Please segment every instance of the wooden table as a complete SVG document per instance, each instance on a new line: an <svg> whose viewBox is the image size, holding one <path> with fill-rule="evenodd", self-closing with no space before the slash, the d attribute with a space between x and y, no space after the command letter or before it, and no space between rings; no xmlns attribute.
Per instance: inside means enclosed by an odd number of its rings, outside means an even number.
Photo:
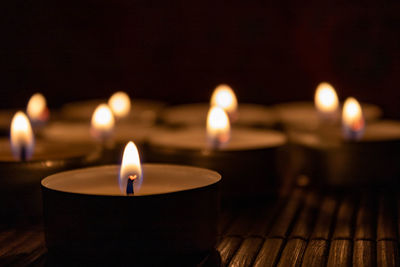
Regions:
<svg viewBox="0 0 400 267"><path fill-rule="evenodd" d="M309 189L294 188L288 196L275 201L261 201L250 206L237 206L223 212L220 223L221 231L220 241L215 248L220 256L221 264L213 264L224 266L395 266L400 266L398 243L400 207L400 197L393 193L383 192L363 192L334 194L317 192ZM3 227L0 232L0 266L46 266L46 251L42 228L38 226L28 226L24 227ZM210 261L205 261L204 266L210 266Z"/></svg>

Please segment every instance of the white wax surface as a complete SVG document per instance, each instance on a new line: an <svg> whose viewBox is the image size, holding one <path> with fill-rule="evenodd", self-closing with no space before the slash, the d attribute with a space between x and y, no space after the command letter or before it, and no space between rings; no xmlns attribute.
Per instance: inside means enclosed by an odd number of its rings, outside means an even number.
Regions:
<svg viewBox="0 0 400 267"><path fill-rule="evenodd" d="M216 172L201 168L185 166L161 164L143 164L143 182L139 191L135 192L135 196L139 196L170 193L203 187L217 183L222 177ZM42 180L42 185L47 188L58 191L92 195L98 195L121 196L126 195L119 190L118 177L120 166L116 165L108 165L104 166L86 168L54 174Z"/></svg>
<svg viewBox="0 0 400 267"><path fill-rule="evenodd" d="M364 135L361 139L352 143L358 143L362 144L369 143L400 141L400 121L385 120L380 121L368 123L367 122ZM294 134L293 138L295 142L296 141L307 144L311 146L325 146L338 145L345 141L339 128L336 133L337 138L336 141L331 139L327 142L321 139L320 136L314 133L308 133Z"/></svg>
<svg viewBox="0 0 400 267"><path fill-rule="evenodd" d="M66 159L75 158L86 157L99 151L95 151L98 149L95 145L82 143L68 144L61 142L54 142L47 140L36 140L35 147L32 159L29 161L43 161L62 160ZM0 141L0 161L5 162L11 162L18 161L13 158L10 145L10 142L8 138L2 138Z"/></svg>
<svg viewBox="0 0 400 267"><path fill-rule="evenodd" d="M320 119L317 111L313 102L290 102L276 105L275 108L277 112L277 115L282 122L287 125L301 129L310 130L315 130L318 128ZM361 103L362 108L366 121L373 121L380 118L382 116L382 112L380 108L374 104ZM341 114L339 111L339 119Z"/></svg>
<svg viewBox="0 0 400 267"><path fill-rule="evenodd" d="M210 106L208 103L197 103L195 104L191 104L181 105L173 107L167 109L163 112L162 117L164 121L170 124L185 125L199 125L201 126L206 125L207 114L209 110ZM262 125L271 126L276 123L276 116L273 110L264 106L254 104L238 103L238 118L235 124L250 125Z"/></svg>
<svg viewBox="0 0 400 267"><path fill-rule="evenodd" d="M91 136L90 131L90 123L75 123L61 122L53 123L44 129L42 133L47 139L54 140L72 142L96 142L96 140ZM135 123L117 122L112 136L112 140L116 142L125 142L130 141L139 142L143 142L153 128L153 127L147 124Z"/></svg>
<svg viewBox="0 0 400 267"><path fill-rule="evenodd" d="M222 151L228 151L258 149L281 146L286 142L286 136L283 134L276 131L249 129L236 128L238 129L232 129L231 135L231 139L226 145L221 148ZM154 134L150 135L149 140L150 145L182 149L201 150L208 148L208 146L205 128L188 128L190 129L170 130L162 130L154 131Z"/></svg>
<svg viewBox="0 0 400 267"><path fill-rule="evenodd" d="M159 111L163 108L164 104L160 102L156 101L140 99L136 99L132 98L131 101L131 110L127 118L123 120L137 120L145 122L152 124L155 121ZM62 107L61 112L62 116L67 119L76 120L88 121L89 123L95 109L99 104L103 103L107 103L108 99L93 99L93 100L73 102L67 104Z"/></svg>

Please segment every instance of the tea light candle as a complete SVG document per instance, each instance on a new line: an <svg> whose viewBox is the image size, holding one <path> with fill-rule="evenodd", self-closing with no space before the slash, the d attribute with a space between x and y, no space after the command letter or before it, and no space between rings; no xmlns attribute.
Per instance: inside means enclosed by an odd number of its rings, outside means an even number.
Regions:
<svg viewBox="0 0 400 267"><path fill-rule="evenodd" d="M297 158L300 162L298 168L300 165L301 172L311 177L315 183L325 186L361 188L367 186L384 186L390 184L397 183L397 179L400 175L400 168L398 163L400 159L400 122L386 120L368 123L364 130L363 120L361 115L361 107L357 104L352 107L354 99L350 99L345 105L344 113L348 109L357 108L356 113L345 115L348 117L344 120L343 133L338 130L332 134L332 138L326 139L315 133L297 133L293 135L293 142L297 150Z"/></svg>
<svg viewBox="0 0 400 267"><path fill-rule="evenodd" d="M122 94L122 92L116 92L120 94L111 96L110 100L104 99L96 99L85 101L72 102L65 105L61 108L60 115L64 120L75 121L90 121L94 110L100 104L109 102L110 106L115 106L116 108L114 112L119 114L121 120L132 121L153 124L155 123L158 117L158 113L162 110L165 104L161 102L151 100L139 99L133 99L132 102L129 98L125 98L127 95ZM127 105L129 105L129 110L126 115L123 107L122 109L121 106L128 108Z"/></svg>
<svg viewBox="0 0 400 267"><path fill-rule="evenodd" d="M205 128L197 127L199 128L175 129L177 130L163 129L158 130L149 136L148 147L148 160L152 162L178 163L199 166L216 170L223 175L222 190L223 198L228 201L232 199L246 199L269 196L273 195L276 191L279 183L277 163L278 150L283 147L286 142L285 136L278 132L269 130L234 128L229 134L229 126L225 128L228 133L221 130L221 128L212 130L208 129L208 136ZM217 124L225 121L220 118L218 122L212 124L216 127L221 127Z"/></svg>
<svg viewBox="0 0 400 267"><path fill-rule="evenodd" d="M13 121L13 127L11 133L12 143L11 147L9 140L5 138L0 140L0 172L1 176L0 183L0 213L5 221L12 221L21 217L25 219L31 219L35 220L39 218L41 214L40 180L45 176L63 170L85 166L93 164L99 159L99 150L94 146L89 144L77 143L73 145L45 140L34 140L28 119L22 112L18 112Z"/></svg>
<svg viewBox="0 0 400 267"><path fill-rule="evenodd" d="M318 85L315 95L314 103L310 102L292 102L279 104L274 106L275 109L280 122L285 129L289 131L315 131L325 127L335 125L339 126L340 122L340 117L338 97L332 85L325 82L323 82ZM371 104L363 103L361 105L364 113L365 121L370 122L379 119L382 115L382 111L378 106Z"/></svg>
<svg viewBox="0 0 400 267"><path fill-rule="evenodd" d="M172 259L185 258L200 259L212 249L216 242L219 209L218 200L218 185L222 177L214 171L194 167L158 164L148 164L140 165L136 148L130 142L125 150L122 166L113 165L94 167L58 173L50 176L42 180L46 241L50 256L60 259L94 260L99 262L120 261L126 264L164 264ZM138 180L134 180L134 195L127 194L125 190L129 185L128 181L132 175Z"/></svg>
<svg viewBox="0 0 400 267"><path fill-rule="evenodd" d="M232 89L228 86L223 84L216 88L209 103L200 103L188 104L167 108L161 116L161 121L170 126L201 126L205 125L207 117L207 113L211 105L212 106L219 106L227 112L232 125L237 126L248 126L266 128L274 127L277 121L276 116L273 110L262 105L241 103L238 105L236 97Z"/></svg>

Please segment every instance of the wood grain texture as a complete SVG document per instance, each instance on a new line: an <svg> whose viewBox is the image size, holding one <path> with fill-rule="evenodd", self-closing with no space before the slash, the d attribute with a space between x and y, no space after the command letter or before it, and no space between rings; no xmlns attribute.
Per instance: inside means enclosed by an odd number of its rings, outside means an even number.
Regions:
<svg viewBox="0 0 400 267"><path fill-rule="evenodd" d="M265 240L259 237L249 237L244 240L237 251L232 259L229 264L229 266L234 267L245 267L252 266L255 259L264 241Z"/></svg>
<svg viewBox="0 0 400 267"><path fill-rule="evenodd" d="M356 217L355 233L354 235L355 239L371 240L375 240L376 236L376 212L375 208L376 204L373 197L371 197L364 195L362 199L361 203L358 209Z"/></svg>
<svg viewBox="0 0 400 267"><path fill-rule="evenodd" d="M371 267L376 266L376 243L375 241L365 240L357 240L354 242L353 255L353 266L358 267L356 266L363 267Z"/></svg>
<svg viewBox="0 0 400 267"><path fill-rule="evenodd" d="M287 203L287 204L283 209L276 219L268 236L270 238L285 238L287 235L300 207L301 207L304 192L300 190L295 190L293 194Z"/></svg>
<svg viewBox="0 0 400 267"><path fill-rule="evenodd" d="M327 265L329 267L340 267L351 266L352 262L352 241L348 240L333 240L330 247Z"/></svg>
<svg viewBox="0 0 400 267"><path fill-rule="evenodd" d="M238 249L242 241L242 238L238 237L231 236L227 236L222 239L222 241L218 244L217 249L220 253L222 264L222 266L227 266L234 255Z"/></svg>
<svg viewBox="0 0 400 267"><path fill-rule="evenodd" d="M337 199L331 196L326 196L323 200L319 210L319 212L311 238L312 239L323 239L327 240L330 236L332 225L334 223L335 219L334 217L338 202Z"/></svg>
<svg viewBox="0 0 400 267"><path fill-rule="evenodd" d="M397 217L397 212L395 208L395 201L388 195L382 195L379 200L379 211L378 215L377 234L377 240L397 240L397 227L396 223Z"/></svg>
<svg viewBox="0 0 400 267"><path fill-rule="evenodd" d="M254 266L257 267L270 267L275 266L277 261L278 261L284 240L280 238L270 238L266 239L257 256L254 262Z"/></svg>
<svg viewBox="0 0 400 267"><path fill-rule="evenodd" d="M296 239L290 239L283 250L280 260L278 264L279 267L297 266L301 266L302 260L303 255L307 244L307 242L302 239L294 238Z"/></svg>
<svg viewBox="0 0 400 267"><path fill-rule="evenodd" d="M318 202L319 198L317 194L313 193L309 193L305 200L304 206L300 213L299 217L294 225L292 232L290 234L290 238L299 238L308 239L313 229L318 208Z"/></svg>
<svg viewBox="0 0 400 267"><path fill-rule="evenodd" d="M377 266L380 267L389 267L400 266L399 255L398 242L389 240L383 240L377 242Z"/></svg>
<svg viewBox="0 0 400 267"><path fill-rule="evenodd" d="M335 239L352 239L353 237L353 230L355 214L355 204L354 199L350 197L345 197L347 198L344 198L340 205L338 210L336 219L335 226L332 238Z"/></svg>
<svg viewBox="0 0 400 267"><path fill-rule="evenodd" d="M302 266L305 267L322 267L326 265L328 254L328 241L320 239L315 239L317 240L310 240L306 248L303 258Z"/></svg>

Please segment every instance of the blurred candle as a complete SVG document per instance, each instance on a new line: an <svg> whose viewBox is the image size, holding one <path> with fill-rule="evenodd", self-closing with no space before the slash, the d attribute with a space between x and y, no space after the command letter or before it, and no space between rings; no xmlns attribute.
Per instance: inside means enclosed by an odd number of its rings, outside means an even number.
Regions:
<svg viewBox="0 0 400 267"><path fill-rule="evenodd" d="M217 106L225 110L229 116L229 117L231 121L235 121L237 118L237 114L238 104L236 96L231 87L225 84L220 84L222 85L217 86L213 93L211 97L210 105L213 106Z"/></svg>
<svg viewBox="0 0 400 267"><path fill-rule="evenodd" d="M343 107L342 118L342 124L343 134L346 139L353 140L357 140L361 139L364 133L365 125L364 117L363 116L362 109L359 103L355 98L350 97L346 99Z"/></svg>
<svg viewBox="0 0 400 267"><path fill-rule="evenodd" d="M18 111L14 116L11 123L10 136L10 140L11 144L12 152L15 158L15 159L23 161L31 159L32 155L34 151L34 138L32 129L28 118L22 111Z"/></svg>
<svg viewBox="0 0 400 267"><path fill-rule="evenodd" d="M129 97L125 92L120 91L115 93L109 98L108 103L108 104L112 111L116 119L121 119L126 117L129 113L131 109L131 101Z"/></svg>
<svg viewBox="0 0 400 267"><path fill-rule="evenodd" d="M28 102L26 110L28 116L35 128L41 126L46 123L49 117L49 111L47 107L47 102L45 98L42 94L38 93L34 93L36 94L32 95Z"/></svg>
<svg viewBox="0 0 400 267"><path fill-rule="evenodd" d="M91 133L94 138L103 143L107 142L111 137L113 133L114 127L115 122L113 114L111 110L108 106L107 104L100 104L96 109L93 114L91 122Z"/></svg>
<svg viewBox="0 0 400 267"><path fill-rule="evenodd" d="M228 116L224 110L217 106L215 106L210 108L207 119L207 128L206 126L207 132L208 141L211 148L217 148L222 146L227 143L230 139L230 124Z"/></svg>
<svg viewBox="0 0 400 267"><path fill-rule="evenodd" d="M337 95L335 89L328 83L324 82L319 84L316 90L314 100L315 106L317 110L321 116L323 120L332 121L334 122L337 118L338 109L339 107L339 103Z"/></svg>

